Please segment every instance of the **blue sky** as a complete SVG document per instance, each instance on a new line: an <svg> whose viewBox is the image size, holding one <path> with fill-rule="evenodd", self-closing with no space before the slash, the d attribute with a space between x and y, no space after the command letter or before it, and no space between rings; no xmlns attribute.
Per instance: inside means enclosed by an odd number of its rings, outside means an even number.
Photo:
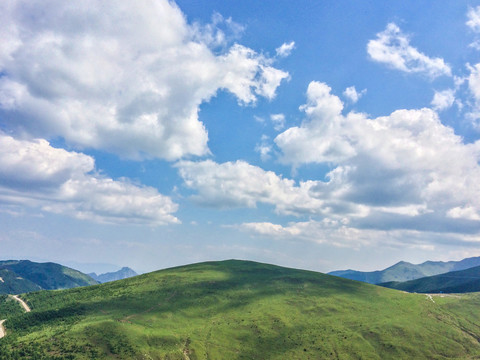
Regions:
<svg viewBox="0 0 480 360"><path fill-rule="evenodd" d="M398 261L451 260L480 255L480 2L470 1L338 1L334 2L288 1L93 1L77 2L49 1L5 1L0 4L0 129L0 257L60 262L91 272L127 265L141 272L200 261L238 258L322 271L350 268L369 270L384 268Z"/></svg>

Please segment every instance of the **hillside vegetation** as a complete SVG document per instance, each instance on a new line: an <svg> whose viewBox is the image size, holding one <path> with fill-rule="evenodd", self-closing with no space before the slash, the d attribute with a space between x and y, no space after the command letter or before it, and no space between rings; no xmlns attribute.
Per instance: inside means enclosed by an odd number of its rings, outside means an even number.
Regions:
<svg viewBox="0 0 480 360"><path fill-rule="evenodd" d="M476 292L480 291L480 266L468 269L467 269L468 270L456 271L447 273L404 282L390 282L378 284L381 286L410 292L427 293L455 293Z"/></svg>
<svg viewBox="0 0 480 360"><path fill-rule="evenodd" d="M382 270L367 272L352 270L341 270L331 272L328 274L354 280L375 284L395 281L400 282L407 281L440 274L454 271L458 271L478 266L480 266L480 257L473 257L471 258L467 258L460 261L450 261L446 262L438 261L428 261L421 264L412 264L408 262L402 261L392 266Z"/></svg>
<svg viewBox="0 0 480 360"><path fill-rule="evenodd" d="M438 296L431 299L421 294L411 294L322 274L251 262L231 260L198 264L164 270L110 283L61 291L42 291L22 295L33 309L30 313L10 315L5 323L8 335L0 341L1 359L271 359L415 359L480 358L480 295L472 294L456 297ZM0 314L3 307L11 304L1 303Z"/></svg>
<svg viewBox="0 0 480 360"><path fill-rule="evenodd" d="M10 260L6 261L0 261L0 294L17 294L45 289L45 290L64 289L97 284L97 282L89 276L78 271L58 264L49 262L45 263L38 263L27 260Z"/></svg>
<svg viewBox="0 0 480 360"><path fill-rule="evenodd" d="M16 273L6 268L0 268L0 294L17 294L34 291L43 290L40 286L31 281L20 276Z"/></svg>

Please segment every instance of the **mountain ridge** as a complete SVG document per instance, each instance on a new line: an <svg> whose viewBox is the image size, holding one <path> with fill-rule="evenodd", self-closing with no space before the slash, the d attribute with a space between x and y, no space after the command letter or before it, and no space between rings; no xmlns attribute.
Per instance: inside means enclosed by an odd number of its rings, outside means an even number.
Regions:
<svg viewBox="0 0 480 360"><path fill-rule="evenodd" d="M450 272L403 282L392 282L380 283L377 285L385 287L404 291L420 293L455 293L476 292L480 292L480 265L472 268Z"/></svg>
<svg viewBox="0 0 480 360"><path fill-rule="evenodd" d="M77 270L52 262L39 263L28 260L5 260L0 262L0 276L3 281L0 281L0 294L17 294L41 290L52 290L63 289L81 286L95 285L97 282L89 276Z"/></svg>
<svg viewBox="0 0 480 360"><path fill-rule="evenodd" d="M463 270L480 265L480 257L471 257L456 261L450 261L446 262L440 261L426 261L420 264L414 264L404 261L400 261L393 265L382 270L378 270L367 272L352 270L339 270L327 273L331 275L372 284L378 284L388 282L396 281L400 282L418 279L428 276L432 276L453 271Z"/></svg>
<svg viewBox="0 0 480 360"><path fill-rule="evenodd" d="M114 272L110 272L104 273L97 275L95 272L87 274L95 280L100 283L104 283L112 281L120 280L139 275L134 271L134 270L128 267L123 267L119 270Z"/></svg>

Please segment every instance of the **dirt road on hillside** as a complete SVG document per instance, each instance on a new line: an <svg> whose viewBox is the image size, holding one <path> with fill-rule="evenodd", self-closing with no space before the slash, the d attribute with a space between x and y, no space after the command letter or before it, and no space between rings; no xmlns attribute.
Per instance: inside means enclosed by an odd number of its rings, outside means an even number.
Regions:
<svg viewBox="0 0 480 360"><path fill-rule="evenodd" d="M6 334L5 327L4 329L3 322L6 320L0 320L0 338L3 338Z"/></svg>
<svg viewBox="0 0 480 360"><path fill-rule="evenodd" d="M16 301L20 303L26 312L30 312L31 310L29 306L21 299L17 296L19 295L12 295L12 298L16 300Z"/></svg>
<svg viewBox="0 0 480 360"><path fill-rule="evenodd" d="M29 306L21 299L16 295L10 295L13 299L20 303L23 308L26 312L30 312L31 310ZM3 323L7 320L5 319L1 320L0 321L0 338L2 338L6 335L6 331L4 325L3 327Z"/></svg>

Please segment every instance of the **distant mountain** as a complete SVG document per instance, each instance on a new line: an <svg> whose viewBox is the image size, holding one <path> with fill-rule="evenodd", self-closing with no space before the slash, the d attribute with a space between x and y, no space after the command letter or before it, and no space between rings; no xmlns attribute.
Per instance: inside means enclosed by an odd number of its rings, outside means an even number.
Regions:
<svg viewBox="0 0 480 360"><path fill-rule="evenodd" d="M27 279L21 277L13 271L4 268L0 270L0 294L17 294L34 291L43 289L38 285Z"/></svg>
<svg viewBox="0 0 480 360"><path fill-rule="evenodd" d="M89 276L78 271L58 264L49 262L45 263L38 263L27 260L10 260L6 261L0 261L0 294L17 294L40 290L64 289L97 284L98 282L93 279Z"/></svg>
<svg viewBox="0 0 480 360"><path fill-rule="evenodd" d="M423 277L432 276L453 271L463 270L477 266L480 266L480 257L473 257L471 258L467 258L460 261L451 261L447 262L437 261L428 261L417 265L402 261L390 267L383 270L368 272L364 272L352 270L343 270L331 272L327 274L354 280L375 284L395 281L400 282L418 279Z"/></svg>
<svg viewBox="0 0 480 360"><path fill-rule="evenodd" d="M469 268L469 269L451 272L404 282L390 282L377 284L381 286L409 292L426 293L453 293L476 292L480 291L480 266Z"/></svg>
<svg viewBox="0 0 480 360"><path fill-rule="evenodd" d="M94 273L87 274L91 277L100 283L103 283L113 281L120 280L132 277L138 275L135 271L128 267L123 267L123 268L115 272L110 272L98 275Z"/></svg>

